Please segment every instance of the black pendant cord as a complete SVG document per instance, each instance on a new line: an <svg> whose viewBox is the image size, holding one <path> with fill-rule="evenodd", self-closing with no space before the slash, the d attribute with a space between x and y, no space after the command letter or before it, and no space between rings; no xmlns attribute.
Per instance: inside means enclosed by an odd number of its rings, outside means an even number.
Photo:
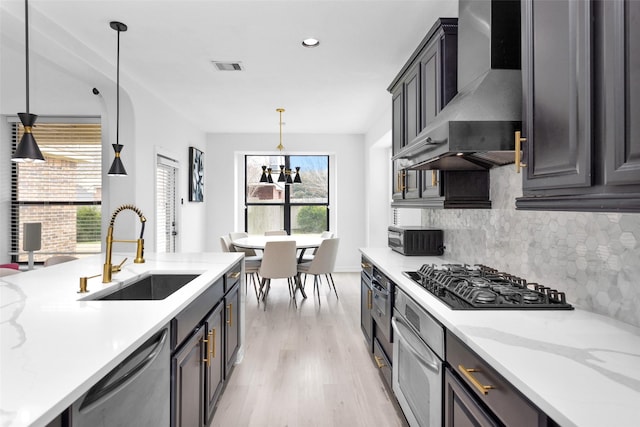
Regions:
<svg viewBox="0 0 640 427"><path fill-rule="evenodd" d="M121 30L119 28L117 31L117 95L116 93L117 98L116 131L116 144L119 145L119 108L120 102L119 104L120 87L119 83L120 79L119 77L120 51L120 34Z"/></svg>
<svg viewBox="0 0 640 427"><path fill-rule="evenodd" d="M25 0L25 54L26 84L26 112L28 115L30 111L29 98L30 98L29 93L29 36L28 13L28 0Z"/></svg>

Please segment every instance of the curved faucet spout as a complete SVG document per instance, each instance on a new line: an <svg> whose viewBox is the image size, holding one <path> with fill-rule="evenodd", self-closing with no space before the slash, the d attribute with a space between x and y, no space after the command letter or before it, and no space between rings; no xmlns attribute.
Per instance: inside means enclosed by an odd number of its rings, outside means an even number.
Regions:
<svg viewBox="0 0 640 427"><path fill-rule="evenodd" d="M140 209L139 209L133 205L128 204L118 207L113 213L109 225L106 238L106 244L107 242L105 263L103 269L103 283L110 283L114 269L112 265L112 242L136 243L137 247L136 256L133 263L144 263L144 242L143 238L146 220ZM132 210L138 215L142 225L141 228L140 237L136 240L117 240L113 238L113 230L116 217L124 210Z"/></svg>

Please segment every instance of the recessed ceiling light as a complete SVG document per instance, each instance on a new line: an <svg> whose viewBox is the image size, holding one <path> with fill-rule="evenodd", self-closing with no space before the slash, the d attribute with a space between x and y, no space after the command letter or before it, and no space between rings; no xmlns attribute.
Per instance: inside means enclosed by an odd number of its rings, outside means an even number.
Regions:
<svg viewBox="0 0 640 427"><path fill-rule="evenodd" d="M307 48L311 48L319 46L320 42L320 41L314 38L308 38L302 41L302 45Z"/></svg>

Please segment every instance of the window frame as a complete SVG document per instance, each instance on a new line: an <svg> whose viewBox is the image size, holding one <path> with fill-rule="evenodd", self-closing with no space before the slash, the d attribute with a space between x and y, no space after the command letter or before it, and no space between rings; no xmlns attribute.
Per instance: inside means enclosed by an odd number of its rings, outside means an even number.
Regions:
<svg viewBox="0 0 640 427"><path fill-rule="evenodd" d="M19 163L9 160L11 164L11 182L9 212L9 233L10 237L9 250L11 261L25 266L28 261L19 259L28 252L20 251L22 244L20 240L21 231L20 226L20 208L24 206L73 206L78 207L87 206L100 208L100 242L102 238L102 213L103 193L99 200L76 200L50 201L18 200L19 179L18 174ZM70 125L79 124L92 124L102 126L101 118L97 116L39 116L37 126L66 124ZM17 116L8 118L11 146L11 153L15 152L18 142L19 128L21 124ZM35 255L88 255L101 253L100 246L97 250L80 252L76 250L71 252L63 251L48 252L44 251L37 251ZM100 161L100 189L104 189L103 180L102 161ZM102 129L100 129L99 151L102 156ZM42 259L34 264L43 264Z"/></svg>
<svg viewBox="0 0 640 427"><path fill-rule="evenodd" d="M291 157L326 157L327 173L326 189L327 191L326 202L307 202L303 203L295 202L291 202L291 185L298 185L294 184L284 185L285 191L284 202L280 203L274 202L251 203L247 199L249 181L248 174L247 161L249 157L254 157L271 156L263 154L244 154L244 231L248 232L249 213L248 210L249 206L281 206L284 208L283 219L283 227L287 234L291 235L291 211L293 207L300 206L322 206L326 207L326 219L327 231L331 230L330 218L331 184L330 186L331 174L331 156L328 154L290 154L285 155L277 154L284 158L284 164L286 169L291 169Z"/></svg>

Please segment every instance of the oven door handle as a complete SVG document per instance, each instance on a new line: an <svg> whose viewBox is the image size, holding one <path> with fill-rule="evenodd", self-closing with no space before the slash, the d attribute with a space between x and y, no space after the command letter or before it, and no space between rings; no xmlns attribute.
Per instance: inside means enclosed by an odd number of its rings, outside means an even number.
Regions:
<svg viewBox="0 0 640 427"><path fill-rule="evenodd" d="M391 320L392 326L396 337L405 342L408 349L424 367L436 373L440 372L441 361L433 351L416 336L400 318L393 317Z"/></svg>

